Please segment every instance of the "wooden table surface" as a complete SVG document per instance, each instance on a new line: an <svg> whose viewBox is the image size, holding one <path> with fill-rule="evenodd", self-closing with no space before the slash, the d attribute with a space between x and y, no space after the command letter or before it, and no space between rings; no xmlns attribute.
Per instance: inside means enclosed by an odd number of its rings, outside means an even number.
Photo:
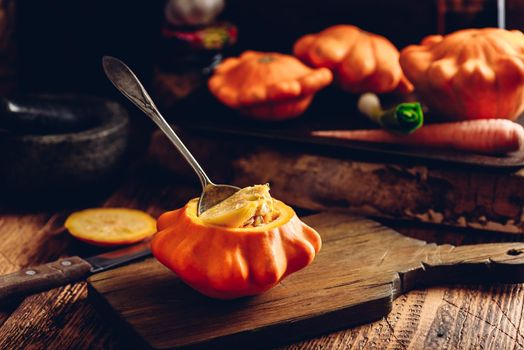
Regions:
<svg viewBox="0 0 524 350"><path fill-rule="evenodd" d="M373 323L282 347L282 349L518 349L524 349L524 289L522 284L510 285L489 285L449 286L413 291L397 299L392 312L385 318ZM74 240L63 229L63 220L72 210L90 206L121 206L143 209L155 216L166 210L175 208L197 194L198 188L176 177L143 166L132 172L107 196L64 209L28 210L14 209L4 204L0 209L0 274L9 273L27 266L46 262L68 255L88 256L102 251ZM88 298L85 281L44 292L7 305L0 306L0 349L126 349L130 346L119 334L117 327L98 313ZM495 241L520 241L522 236L451 229L385 222L406 235L429 241L459 245Z"/></svg>

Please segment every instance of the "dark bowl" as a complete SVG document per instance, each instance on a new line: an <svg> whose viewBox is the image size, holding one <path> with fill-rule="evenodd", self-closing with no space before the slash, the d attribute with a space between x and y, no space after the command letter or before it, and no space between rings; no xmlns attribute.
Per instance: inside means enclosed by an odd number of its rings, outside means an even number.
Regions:
<svg viewBox="0 0 524 350"><path fill-rule="evenodd" d="M34 195L55 193L57 196L66 193L73 195L80 193L92 192L112 181L122 168L127 157L129 115L125 108L115 102L100 98L81 95L65 95L61 97L73 99L89 105L88 112L93 120L92 126L81 131L68 133L47 135L21 135L5 131L0 132L0 190L7 194L26 195Z"/></svg>

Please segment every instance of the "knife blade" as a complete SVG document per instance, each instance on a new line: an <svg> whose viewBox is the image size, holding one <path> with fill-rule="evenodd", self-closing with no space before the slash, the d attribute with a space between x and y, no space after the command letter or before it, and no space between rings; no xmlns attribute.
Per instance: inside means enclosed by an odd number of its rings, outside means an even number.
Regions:
<svg viewBox="0 0 524 350"><path fill-rule="evenodd" d="M114 268L122 265L151 255L150 242L146 241L123 248L86 258L85 260L91 265L90 273L92 274Z"/></svg>
<svg viewBox="0 0 524 350"><path fill-rule="evenodd" d="M150 244L149 240L137 244L86 258L81 258L77 256L62 258L52 262L36 266L28 267L16 272L0 276L0 304L13 299L25 296L83 280L93 274L120 266L147 257L151 255Z"/></svg>

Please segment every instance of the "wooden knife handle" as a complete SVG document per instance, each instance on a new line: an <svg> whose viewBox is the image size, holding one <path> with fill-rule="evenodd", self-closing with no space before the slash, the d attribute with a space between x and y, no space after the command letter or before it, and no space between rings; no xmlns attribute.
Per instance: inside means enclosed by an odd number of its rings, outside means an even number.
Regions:
<svg viewBox="0 0 524 350"><path fill-rule="evenodd" d="M39 292L57 287L81 280L89 274L91 267L89 263L79 257L75 256L60 259L46 264L30 267L24 269L7 275L0 276L0 303L13 298L20 297Z"/></svg>
<svg viewBox="0 0 524 350"><path fill-rule="evenodd" d="M519 241L514 243L490 243L459 246L427 244L421 248L416 258L419 264L413 264L414 268L399 272L400 290L405 292L420 286L428 286L444 284L467 283L484 283L488 282L509 283L524 282L524 243Z"/></svg>

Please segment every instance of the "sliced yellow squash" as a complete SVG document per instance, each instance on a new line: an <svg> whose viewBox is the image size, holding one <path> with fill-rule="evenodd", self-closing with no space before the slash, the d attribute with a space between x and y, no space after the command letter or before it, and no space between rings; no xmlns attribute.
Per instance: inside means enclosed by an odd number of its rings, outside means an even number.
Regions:
<svg viewBox="0 0 524 350"><path fill-rule="evenodd" d="M121 245L134 243L142 240L152 235L156 232L156 220L148 214L139 210L123 208L95 208L75 212L70 215L66 220L64 225L71 235L85 242L96 245L107 246Z"/></svg>
<svg viewBox="0 0 524 350"><path fill-rule="evenodd" d="M266 223L268 218L272 218L272 213L274 209L274 204L270 194L268 185L256 185L241 189L230 197L202 213L199 218L205 223L213 225L236 228L252 225L261 225L260 218L266 218Z"/></svg>

